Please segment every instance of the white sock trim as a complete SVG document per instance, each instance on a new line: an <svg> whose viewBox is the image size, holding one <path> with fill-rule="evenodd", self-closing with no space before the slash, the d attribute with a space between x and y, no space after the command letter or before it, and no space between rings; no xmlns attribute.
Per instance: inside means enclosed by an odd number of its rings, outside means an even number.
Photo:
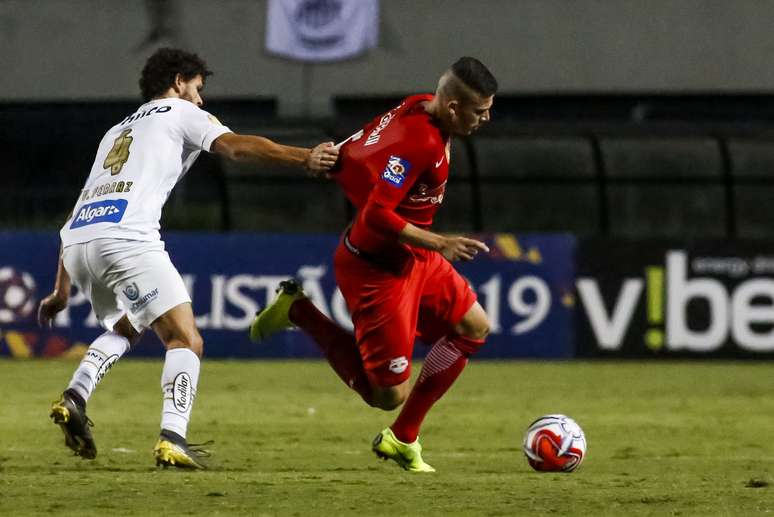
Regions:
<svg viewBox="0 0 774 517"><path fill-rule="evenodd" d="M436 342L426 356L420 376L417 382L421 382L430 377L448 368L463 355L453 344L448 341L445 336Z"/></svg>

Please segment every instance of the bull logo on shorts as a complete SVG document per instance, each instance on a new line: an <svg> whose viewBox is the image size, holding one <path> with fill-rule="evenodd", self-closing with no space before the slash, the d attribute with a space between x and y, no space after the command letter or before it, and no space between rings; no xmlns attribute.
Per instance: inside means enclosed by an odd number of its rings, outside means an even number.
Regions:
<svg viewBox="0 0 774 517"><path fill-rule="evenodd" d="M131 301L137 300L139 296L139 290L137 285L134 281L127 286L123 290L124 295Z"/></svg>
<svg viewBox="0 0 774 517"><path fill-rule="evenodd" d="M388 368L392 373L398 374L403 373L407 368L409 363L405 355L397 358L391 359Z"/></svg>

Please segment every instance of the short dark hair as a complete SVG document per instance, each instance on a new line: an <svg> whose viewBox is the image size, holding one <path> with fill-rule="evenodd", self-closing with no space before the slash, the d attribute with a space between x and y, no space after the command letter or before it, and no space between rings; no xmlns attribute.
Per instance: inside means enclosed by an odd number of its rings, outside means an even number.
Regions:
<svg viewBox="0 0 774 517"><path fill-rule="evenodd" d="M451 66L451 70L455 76L467 86L483 97L488 97L495 94L498 88L498 84L496 79L486 66L476 58L466 56L460 58Z"/></svg>
<svg viewBox="0 0 774 517"><path fill-rule="evenodd" d="M169 48L160 48L149 57L142 71L139 84L143 100L148 101L161 95L173 85L177 74L181 75L184 80L189 81L199 75L204 79L213 74L207 67L205 61L196 54L179 49Z"/></svg>

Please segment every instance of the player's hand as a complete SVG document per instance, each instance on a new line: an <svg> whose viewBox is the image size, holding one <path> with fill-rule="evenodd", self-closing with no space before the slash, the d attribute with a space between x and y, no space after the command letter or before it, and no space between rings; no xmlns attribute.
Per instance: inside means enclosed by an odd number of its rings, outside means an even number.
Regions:
<svg viewBox="0 0 774 517"><path fill-rule="evenodd" d="M41 327L50 328L54 317L67 306L68 297L61 294L55 291L46 297L40 302L38 310L38 323Z"/></svg>
<svg viewBox="0 0 774 517"><path fill-rule="evenodd" d="M316 177L329 177L328 172L337 162L339 153L339 149L335 146L333 142L324 142L314 147L311 152L306 164L306 168L310 175Z"/></svg>
<svg viewBox="0 0 774 517"><path fill-rule="evenodd" d="M479 252L489 252L489 248L483 242L470 238L459 236L448 236L445 240L440 252L447 260L452 261L462 260L467 261L473 260Z"/></svg>

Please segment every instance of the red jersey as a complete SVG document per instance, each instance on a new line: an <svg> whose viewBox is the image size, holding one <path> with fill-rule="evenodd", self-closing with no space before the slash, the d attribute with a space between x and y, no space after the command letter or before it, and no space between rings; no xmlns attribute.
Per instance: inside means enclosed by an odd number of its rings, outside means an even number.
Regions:
<svg viewBox="0 0 774 517"><path fill-rule="evenodd" d="M443 200L448 174L447 146L450 138L441 131L437 123L424 109L425 102L432 100L433 95L416 95L407 98L397 107L372 121L347 141L340 149L340 170L334 177L358 212L351 228L349 238L352 244L366 253L388 256L408 247L397 243L397 236L407 223L426 229L430 227L435 213Z"/></svg>

